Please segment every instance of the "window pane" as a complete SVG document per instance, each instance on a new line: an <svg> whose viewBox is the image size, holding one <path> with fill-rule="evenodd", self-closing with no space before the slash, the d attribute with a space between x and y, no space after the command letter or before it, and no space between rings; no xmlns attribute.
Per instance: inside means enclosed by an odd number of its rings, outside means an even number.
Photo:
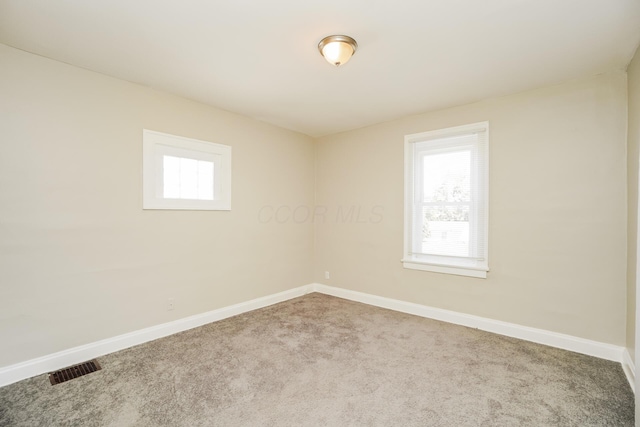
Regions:
<svg viewBox="0 0 640 427"><path fill-rule="evenodd" d="M214 200L214 163L207 161L198 161L198 199L203 200Z"/></svg>
<svg viewBox="0 0 640 427"><path fill-rule="evenodd" d="M169 199L214 200L214 163L209 161L201 161L193 159L165 155L163 158L163 197Z"/></svg>
<svg viewBox="0 0 640 427"><path fill-rule="evenodd" d="M198 161L193 159L184 158L180 158L180 199L197 199L198 191L197 193L198 175Z"/></svg>
<svg viewBox="0 0 640 427"><path fill-rule="evenodd" d="M470 201L471 175L471 154L469 150L463 151L456 151L437 154L426 155L423 159L423 176L424 180L423 195L424 202L453 202Z"/></svg>
<svg viewBox="0 0 640 427"><path fill-rule="evenodd" d="M466 257L470 256L469 249L469 205L459 205L457 206L431 206L423 208L424 220L422 230L422 252L427 254L442 255Z"/></svg>
<svg viewBox="0 0 640 427"><path fill-rule="evenodd" d="M164 155L163 158L163 198L176 199L180 198L180 158L171 156Z"/></svg>

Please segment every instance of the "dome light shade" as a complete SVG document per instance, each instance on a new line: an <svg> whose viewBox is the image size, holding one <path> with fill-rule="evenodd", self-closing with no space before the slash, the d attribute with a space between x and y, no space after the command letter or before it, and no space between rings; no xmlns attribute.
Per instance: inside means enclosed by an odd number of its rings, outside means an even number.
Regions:
<svg viewBox="0 0 640 427"><path fill-rule="evenodd" d="M341 35L331 35L333 36L328 36L321 40L318 46L320 52L329 63L337 67L346 63L356 51L358 46L355 40L349 36Z"/></svg>

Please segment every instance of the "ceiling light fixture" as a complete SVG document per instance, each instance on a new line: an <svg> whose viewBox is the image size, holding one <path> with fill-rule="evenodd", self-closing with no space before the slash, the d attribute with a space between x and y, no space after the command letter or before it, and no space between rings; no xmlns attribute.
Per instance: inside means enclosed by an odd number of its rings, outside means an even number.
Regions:
<svg viewBox="0 0 640 427"><path fill-rule="evenodd" d="M337 67L346 63L356 51L358 46L356 41L351 37L343 35L331 35L322 39L318 45L318 48L323 57L331 64Z"/></svg>

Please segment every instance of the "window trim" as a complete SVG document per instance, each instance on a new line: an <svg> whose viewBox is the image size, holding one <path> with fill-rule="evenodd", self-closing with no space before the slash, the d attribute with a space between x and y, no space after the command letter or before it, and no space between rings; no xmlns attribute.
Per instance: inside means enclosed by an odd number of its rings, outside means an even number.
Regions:
<svg viewBox="0 0 640 427"><path fill-rule="evenodd" d="M489 264L488 242L489 176L489 121L475 123L414 134L405 135L405 159L404 207L405 211L404 220L404 250L402 262L404 268L480 278L486 278ZM474 209L470 209L470 224L472 215L476 218L476 222L482 220L482 237L484 256L482 260L478 259L475 263L471 262L472 256L465 261L445 256L430 255L417 256L412 247L414 243L413 228L413 210L415 189L414 172L415 161L414 150L414 144L470 134L485 131L484 144L475 147L470 153L478 159L472 162L472 174L477 184L472 184L472 189L478 200L484 200L480 205L472 203ZM438 144L443 151L455 151L456 144L448 144L444 141ZM476 168L480 161L484 164L484 173ZM473 235L478 233L474 230L469 230ZM477 242L473 247L479 247ZM471 237L476 239L481 236ZM476 229L481 227L469 227ZM439 148L435 145L434 150Z"/></svg>
<svg viewBox="0 0 640 427"><path fill-rule="evenodd" d="M143 129L143 210L231 210L231 146L204 141ZM163 159L164 155L208 161L214 163L214 200L186 199L170 199L162 197L163 191Z"/></svg>

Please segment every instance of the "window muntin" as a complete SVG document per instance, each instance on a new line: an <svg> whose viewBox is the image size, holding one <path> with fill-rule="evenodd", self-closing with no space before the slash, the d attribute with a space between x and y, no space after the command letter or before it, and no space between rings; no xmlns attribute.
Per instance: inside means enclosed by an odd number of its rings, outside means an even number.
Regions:
<svg viewBox="0 0 640 427"><path fill-rule="evenodd" d="M485 277L488 270L487 236L488 210L488 123L475 124L412 135L405 137L405 252L403 262L405 267L481 277Z"/></svg>

